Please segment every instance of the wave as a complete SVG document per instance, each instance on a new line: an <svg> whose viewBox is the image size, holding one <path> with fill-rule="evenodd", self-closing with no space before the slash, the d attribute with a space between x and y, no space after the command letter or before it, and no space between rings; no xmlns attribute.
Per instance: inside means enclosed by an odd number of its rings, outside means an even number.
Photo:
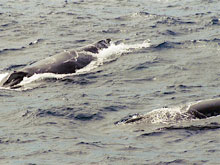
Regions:
<svg viewBox="0 0 220 165"><path fill-rule="evenodd" d="M185 49L193 46L196 47L200 47L201 45L205 45L207 44L215 46L220 44L220 39L218 38L214 38L212 39L205 39L191 40L177 41L179 42L175 41L167 41L161 42L157 44L153 44L152 43L151 48L156 50L158 51L160 50L175 49Z"/></svg>
<svg viewBox="0 0 220 165"><path fill-rule="evenodd" d="M102 50L97 54L91 54L96 57L96 60L92 61L90 64L83 68L76 71L76 73L68 74L58 74L50 73L34 74L34 75L30 77L26 77L16 86L25 86L33 82L50 78L61 79L65 78L66 77L79 75L83 74L88 73L100 66L106 63L117 60L119 57L126 53L132 52L138 49L147 48L151 45L149 41L144 41L143 43L135 44L127 44L121 43L116 45L115 43L111 43L111 45L107 48ZM0 74L0 83L7 75L8 77L9 72ZM19 90L17 89L16 89L14 90Z"/></svg>

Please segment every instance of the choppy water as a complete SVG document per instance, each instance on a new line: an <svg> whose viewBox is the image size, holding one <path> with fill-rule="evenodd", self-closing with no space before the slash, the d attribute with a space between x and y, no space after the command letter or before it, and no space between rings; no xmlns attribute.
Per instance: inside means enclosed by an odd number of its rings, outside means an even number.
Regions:
<svg viewBox="0 0 220 165"><path fill-rule="evenodd" d="M69 1L55 0L51 1L21 0L0 0L0 77L4 76L9 72L23 67L36 61L66 50L81 47L104 38L111 38L116 44L100 53L99 60L75 74L69 75L56 75L52 74L36 75L23 81L23 88L19 90L0 89L0 151L0 164L218 164L220 160L219 156L220 138L220 127L219 116L201 120L189 120L182 117L176 117L182 106L201 100L219 97L220 27L220 2L216 0L185 0L181 1L171 0L109 0L95 1L89 0ZM133 124L123 124L124 119L135 114L144 114L149 115L150 120ZM122 124L114 124L121 120Z"/></svg>

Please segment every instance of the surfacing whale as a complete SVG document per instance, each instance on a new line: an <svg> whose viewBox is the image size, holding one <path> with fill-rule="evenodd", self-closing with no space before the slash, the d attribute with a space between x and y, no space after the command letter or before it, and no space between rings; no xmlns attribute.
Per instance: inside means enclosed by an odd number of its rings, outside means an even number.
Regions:
<svg viewBox="0 0 220 165"><path fill-rule="evenodd" d="M82 68L86 66L92 61L96 59L91 53L95 53L96 54L101 50L110 46L111 39L104 39L106 40L101 40L90 45L74 50L66 51L62 53L58 54L55 55L39 61L29 66L25 67L10 74L2 80L0 85L3 87L8 87L12 88L14 87L21 82L24 78L25 77L30 77L35 74L42 73L51 73L62 74L75 73L76 71L77 70Z"/></svg>
<svg viewBox="0 0 220 165"><path fill-rule="evenodd" d="M170 120L170 122L177 121L175 122L194 119L204 119L220 115L220 98L214 98L216 99L202 100L192 104L183 106L180 110L173 113L171 109L167 108L154 110L145 114L138 114L130 115L126 117L119 121L115 122L115 124L122 124L120 123L127 124L132 124L145 122L150 123L155 122L155 120L168 122L168 124Z"/></svg>
<svg viewBox="0 0 220 165"><path fill-rule="evenodd" d="M194 118L202 119L211 117L220 115L220 98L216 98L218 99L204 100L191 105L186 113L192 114Z"/></svg>

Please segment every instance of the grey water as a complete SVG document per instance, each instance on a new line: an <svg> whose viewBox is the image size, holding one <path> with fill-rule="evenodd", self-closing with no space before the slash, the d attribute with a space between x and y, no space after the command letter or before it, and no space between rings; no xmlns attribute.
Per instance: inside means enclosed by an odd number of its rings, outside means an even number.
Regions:
<svg viewBox="0 0 220 165"><path fill-rule="evenodd" d="M63 51L80 47L92 43L101 39L110 38L116 43L122 43L126 45L135 45L149 40L152 46L133 50L123 54L118 58L102 65L84 74L65 77L61 79L51 78L36 81L33 88L26 90L14 90L0 89L0 164L156 164L219 164L220 144L220 116L199 120L186 120L151 123L144 122L135 124L115 124L116 122L136 113L145 114L159 108L177 106L200 100L220 97L220 72L219 68L220 56L220 2L216 0L185 0L181 1L173 0L104 0L100 1L86 0L55 0L51 1L35 0L0 0L0 74L10 72L47 57Z"/></svg>

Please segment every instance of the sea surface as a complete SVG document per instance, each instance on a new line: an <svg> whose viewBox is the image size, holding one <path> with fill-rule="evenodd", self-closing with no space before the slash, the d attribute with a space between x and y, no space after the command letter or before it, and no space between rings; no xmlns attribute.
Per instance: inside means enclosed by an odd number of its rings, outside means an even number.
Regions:
<svg viewBox="0 0 220 165"><path fill-rule="evenodd" d="M22 87L17 89L0 88L0 164L20 165L89 164L156 164L160 165L173 164L199 164L217 165L220 161L220 116L203 119L187 119L179 116L181 107L198 101L220 97L220 1L216 0L99 0L0 0L0 80L9 73L52 55L84 46L102 39L111 38L112 42L110 47L102 51L97 55L98 59L85 68L69 75L39 74L24 79L21 83ZM123 122L138 115L149 115L150 120L130 123Z"/></svg>

